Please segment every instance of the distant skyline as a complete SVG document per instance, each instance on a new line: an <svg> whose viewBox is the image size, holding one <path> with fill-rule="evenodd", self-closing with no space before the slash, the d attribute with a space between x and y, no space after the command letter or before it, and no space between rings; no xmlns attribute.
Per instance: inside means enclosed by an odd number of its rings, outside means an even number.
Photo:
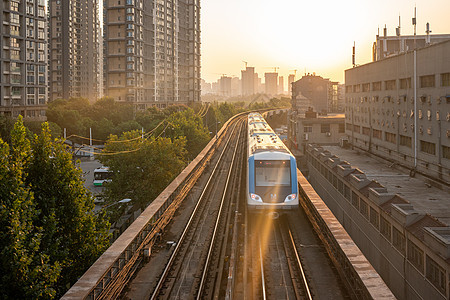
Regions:
<svg viewBox="0 0 450 300"><path fill-rule="evenodd" d="M214 82L223 74L240 77L240 72L245 66L243 61L247 61L249 66L254 66L262 79L265 72L272 72L275 67L279 67L279 74L286 77L297 68L297 80L306 72L316 74L335 81L343 82L345 69L351 68L351 55L353 42L356 41L356 64L364 64L372 61L372 46L379 28L382 36L385 23L388 29L388 35L395 35L395 29L398 25L399 14L401 18L401 35L413 34L412 18L415 4L417 8L417 35L425 34L425 26L428 21L433 34L441 34L450 33L450 22L448 15L450 8L450 0L419 0L415 1L405 0L380 0L375 2L366 0L351 0L337 1L329 0L313 2L307 2L295 0L280 0L275 2L267 0L209 0L201 2L202 42L202 78L209 82Z"/></svg>

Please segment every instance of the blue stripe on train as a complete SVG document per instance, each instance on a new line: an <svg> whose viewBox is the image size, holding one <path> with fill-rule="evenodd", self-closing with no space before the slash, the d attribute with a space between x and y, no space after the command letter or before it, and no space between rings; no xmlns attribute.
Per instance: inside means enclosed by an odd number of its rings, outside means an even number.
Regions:
<svg viewBox="0 0 450 300"><path fill-rule="evenodd" d="M291 181L292 190L292 194L296 194L298 193L298 189L297 172L297 168L296 161L294 157L290 157L291 174L291 178L292 182Z"/></svg>
<svg viewBox="0 0 450 300"><path fill-rule="evenodd" d="M249 193L255 193L255 160L253 156L251 156L248 161L249 182Z"/></svg>

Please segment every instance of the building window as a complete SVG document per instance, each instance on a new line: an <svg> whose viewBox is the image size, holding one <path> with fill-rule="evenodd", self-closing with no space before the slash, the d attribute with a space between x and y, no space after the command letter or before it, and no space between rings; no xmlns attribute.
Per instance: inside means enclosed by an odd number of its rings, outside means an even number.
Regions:
<svg viewBox="0 0 450 300"><path fill-rule="evenodd" d="M358 84L359 85L354 85L353 88L353 92L357 93L360 92L360 85Z"/></svg>
<svg viewBox="0 0 450 300"><path fill-rule="evenodd" d="M374 208L370 207L370 220L371 224L375 226L378 230L379 228L379 214Z"/></svg>
<svg viewBox="0 0 450 300"><path fill-rule="evenodd" d="M443 293L445 294L446 290L445 281L446 281L445 276L445 270L439 265L431 258L428 255L426 258L427 262L426 263L426 276L431 283Z"/></svg>
<svg viewBox="0 0 450 300"><path fill-rule="evenodd" d="M448 159L450 159L450 147L444 146L442 146L442 148L443 158Z"/></svg>
<svg viewBox="0 0 450 300"><path fill-rule="evenodd" d="M348 86L346 86L346 93L352 93L352 86L350 85Z"/></svg>
<svg viewBox="0 0 450 300"><path fill-rule="evenodd" d="M408 136L400 135L400 144L401 146L405 146L411 148L412 146L412 138Z"/></svg>
<svg viewBox="0 0 450 300"><path fill-rule="evenodd" d="M330 132L330 124L321 124L321 133L325 133Z"/></svg>
<svg viewBox="0 0 450 300"><path fill-rule="evenodd" d="M379 82L373 82L372 85L372 91L381 91L381 81L377 81Z"/></svg>
<svg viewBox="0 0 450 300"><path fill-rule="evenodd" d="M348 123L346 123L345 127L346 125L346 130L350 130L351 132L352 128L352 124Z"/></svg>
<svg viewBox="0 0 450 300"><path fill-rule="evenodd" d="M411 78L402 78L404 79L400 79L399 83L400 85L400 89L407 89L411 88Z"/></svg>
<svg viewBox="0 0 450 300"><path fill-rule="evenodd" d="M412 241L408 240L408 260L417 268L418 268L421 273L424 273L424 253L419 247L415 245Z"/></svg>
<svg viewBox="0 0 450 300"><path fill-rule="evenodd" d="M360 126L358 125L354 125L353 127L353 131L359 133L360 133Z"/></svg>
<svg viewBox="0 0 450 300"><path fill-rule="evenodd" d="M405 254L405 238L403 234L395 227L393 227L393 238L392 242L394 247L399 251L404 254Z"/></svg>
<svg viewBox="0 0 450 300"><path fill-rule="evenodd" d="M344 197L348 200L350 200L351 195L349 186L348 186L344 184Z"/></svg>
<svg viewBox="0 0 450 300"><path fill-rule="evenodd" d="M370 83L364 83L366 84L362 84L362 91L365 92L369 92L370 90Z"/></svg>
<svg viewBox="0 0 450 300"><path fill-rule="evenodd" d="M387 80L389 81L385 81L385 90L395 90L396 88L396 80Z"/></svg>
<svg viewBox="0 0 450 300"><path fill-rule="evenodd" d="M441 75L441 86L450 86L450 73L444 73L442 74Z"/></svg>
<svg viewBox="0 0 450 300"><path fill-rule="evenodd" d="M420 140L420 150L425 153L432 154L430 155L435 155L436 153L436 148L435 143L425 142L427 141Z"/></svg>
<svg viewBox="0 0 450 300"><path fill-rule="evenodd" d="M363 135L370 136L370 128L366 127L362 127L362 131Z"/></svg>
<svg viewBox="0 0 450 300"><path fill-rule="evenodd" d="M381 141L382 137L382 131L374 129L372 129L372 136L377 139L380 139Z"/></svg>
<svg viewBox="0 0 450 300"><path fill-rule="evenodd" d="M369 219L369 211L367 202L363 201L365 200L360 199L360 207L359 209L361 214L367 219Z"/></svg>
<svg viewBox="0 0 450 300"><path fill-rule="evenodd" d="M396 134L391 133L387 132L385 132L385 140L390 143L396 144Z"/></svg>
<svg viewBox="0 0 450 300"><path fill-rule="evenodd" d="M359 209L359 199L358 195L354 192L352 190L352 205L357 209Z"/></svg>
<svg viewBox="0 0 450 300"><path fill-rule="evenodd" d="M341 133L345 133L345 125L346 124L342 123L337 124L339 125L338 132Z"/></svg>
<svg viewBox="0 0 450 300"><path fill-rule="evenodd" d="M312 132L312 126L304 126L303 130L305 133L309 133Z"/></svg>
<svg viewBox="0 0 450 300"><path fill-rule="evenodd" d="M390 224L385 218L381 217L380 220L380 231L384 237L385 236L390 242L391 238L391 226Z"/></svg>
<svg viewBox="0 0 450 300"><path fill-rule="evenodd" d="M424 76L420 76L420 87L422 88L435 87L435 75L428 75Z"/></svg>
<svg viewBox="0 0 450 300"><path fill-rule="evenodd" d="M338 179L337 180L338 191L343 195L344 193L344 185L342 180Z"/></svg>

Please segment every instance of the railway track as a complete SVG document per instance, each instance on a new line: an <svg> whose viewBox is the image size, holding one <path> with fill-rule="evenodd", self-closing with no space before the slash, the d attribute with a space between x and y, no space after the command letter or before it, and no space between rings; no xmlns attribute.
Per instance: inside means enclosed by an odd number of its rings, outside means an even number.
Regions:
<svg viewBox="0 0 450 300"><path fill-rule="evenodd" d="M253 285L252 298L267 299L312 299L312 294L293 236L286 219L282 216L275 220L261 216L253 220L252 227L263 229L258 234L254 234L252 245L254 246L252 252L253 270L257 270L253 276Z"/></svg>
<svg viewBox="0 0 450 300"><path fill-rule="evenodd" d="M275 221L266 215L256 217L248 215L245 188L247 163L245 153L247 144L245 130L246 123L244 116L231 123L216 156L211 162L209 175L200 178L198 184L183 205L185 205L162 236L159 243L153 247L151 260L134 285L128 288L129 293L122 295L124 299L311 299L347 299L346 292L340 284L328 258L305 215L300 209L287 212Z"/></svg>
<svg viewBox="0 0 450 300"><path fill-rule="evenodd" d="M241 169L238 163L242 164L242 160L238 157L237 153L242 153L240 148L244 143L241 134L245 122L241 119L236 121L209 179L180 238L176 244L165 268L152 294L150 299L178 299L188 297L200 298L220 293L223 263L227 247L227 239L232 210L231 208L236 206L237 196L229 192L229 187L235 184L236 178L242 178L239 174ZM233 206L231 198L236 200Z"/></svg>

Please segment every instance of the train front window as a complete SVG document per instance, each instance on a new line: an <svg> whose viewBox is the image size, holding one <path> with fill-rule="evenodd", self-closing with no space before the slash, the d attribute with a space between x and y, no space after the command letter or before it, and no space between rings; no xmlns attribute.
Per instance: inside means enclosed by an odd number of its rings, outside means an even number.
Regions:
<svg viewBox="0 0 450 300"><path fill-rule="evenodd" d="M269 160L267 161L255 161L255 180L256 186L290 186L290 161L273 161Z"/></svg>

